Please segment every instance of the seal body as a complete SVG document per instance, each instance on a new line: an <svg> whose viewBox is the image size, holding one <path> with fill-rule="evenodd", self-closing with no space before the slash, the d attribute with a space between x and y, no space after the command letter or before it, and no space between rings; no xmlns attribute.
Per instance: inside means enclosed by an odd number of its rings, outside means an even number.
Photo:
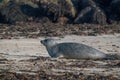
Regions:
<svg viewBox="0 0 120 80"><path fill-rule="evenodd" d="M61 55L65 57L65 58L78 59L99 59L106 58L106 54L96 49L91 47L84 44L76 43L56 43L54 39L44 39L46 40L42 40L41 42L44 46L45 45L46 48L50 56L55 58L60 56Z"/></svg>

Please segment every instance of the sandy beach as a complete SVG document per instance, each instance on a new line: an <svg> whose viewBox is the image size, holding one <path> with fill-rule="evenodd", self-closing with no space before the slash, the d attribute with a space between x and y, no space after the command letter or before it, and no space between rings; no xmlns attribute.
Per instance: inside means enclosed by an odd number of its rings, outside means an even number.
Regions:
<svg viewBox="0 0 120 80"><path fill-rule="evenodd" d="M61 78L61 79L64 78L59 76L66 74L65 73L75 74L73 75L79 75L81 72L84 76L87 75L96 75L108 76L108 77L112 75L115 79L120 79L120 60L82 60L66 59L62 58L52 59L48 54L45 48L40 42L40 40L46 39L44 37L40 37L35 39L28 38L10 39L1 39L0 42L0 72L8 70L8 72L13 72L19 74L23 73L26 74L33 75L37 75L39 71L39 75L44 74L48 76L48 75L57 76ZM92 36L83 36L69 35L61 37L52 37L58 40L57 41L58 43L67 42L73 42L82 43L93 47L107 54L116 54L120 55L120 34L116 34L112 35L108 35ZM43 71L44 69L44 73L40 73L42 69Z"/></svg>
<svg viewBox="0 0 120 80"><path fill-rule="evenodd" d="M41 38L33 39L28 38L28 39L23 38L19 39L4 39L0 40L0 53L3 53L7 59L14 59L18 60L20 58L22 59L23 57L25 60L25 57L35 57L40 56L49 57L49 56L45 48L40 42L40 40L46 39L42 37ZM102 51L107 54L111 53L114 54L120 54L120 35L118 34L114 35L110 35L94 36L82 36L70 35L62 37L52 37L58 40L57 41L58 43L67 42L73 42L85 44ZM17 57L18 55L19 57Z"/></svg>

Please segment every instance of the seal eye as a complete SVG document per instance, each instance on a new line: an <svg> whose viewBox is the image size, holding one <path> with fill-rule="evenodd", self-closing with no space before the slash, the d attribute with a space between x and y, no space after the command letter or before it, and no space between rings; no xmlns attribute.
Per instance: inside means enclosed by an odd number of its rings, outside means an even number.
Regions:
<svg viewBox="0 0 120 80"><path fill-rule="evenodd" d="M46 39L43 41L47 43L49 41Z"/></svg>

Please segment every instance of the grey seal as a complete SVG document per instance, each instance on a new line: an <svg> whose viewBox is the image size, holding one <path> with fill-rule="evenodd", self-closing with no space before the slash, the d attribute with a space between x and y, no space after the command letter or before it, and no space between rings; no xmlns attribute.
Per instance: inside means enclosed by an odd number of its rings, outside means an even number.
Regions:
<svg viewBox="0 0 120 80"><path fill-rule="evenodd" d="M103 52L96 49L90 46L84 44L76 43L70 43L72 42L66 43L57 43L55 39L49 38L48 39L42 40L41 41L41 42L46 48L50 56L54 58L60 57L61 55L66 58L75 59L104 59L108 57L108 55L107 55ZM111 57L110 55L109 57Z"/></svg>

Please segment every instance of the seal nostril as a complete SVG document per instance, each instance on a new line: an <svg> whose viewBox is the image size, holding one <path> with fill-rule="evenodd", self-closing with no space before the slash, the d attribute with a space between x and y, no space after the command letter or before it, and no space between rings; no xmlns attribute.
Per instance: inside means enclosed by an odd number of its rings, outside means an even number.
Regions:
<svg viewBox="0 0 120 80"><path fill-rule="evenodd" d="M42 43L42 40L39 42Z"/></svg>

